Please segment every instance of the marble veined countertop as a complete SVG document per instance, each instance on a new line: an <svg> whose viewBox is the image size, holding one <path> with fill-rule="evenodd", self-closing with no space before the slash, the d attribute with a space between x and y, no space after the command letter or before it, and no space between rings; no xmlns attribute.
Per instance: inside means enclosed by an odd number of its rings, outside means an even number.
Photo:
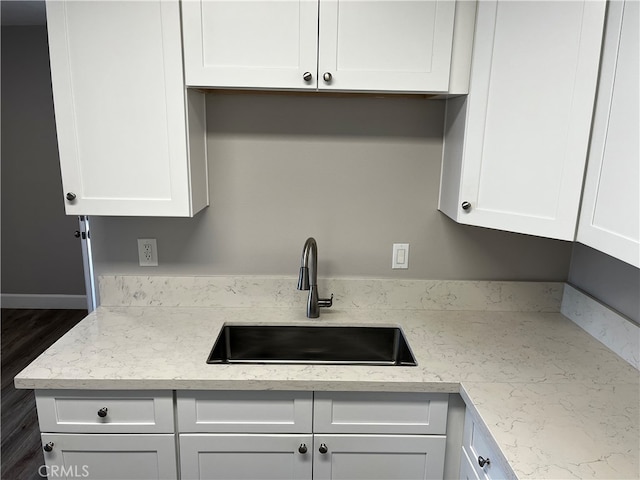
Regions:
<svg viewBox="0 0 640 480"><path fill-rule="evenodd" d="M460 393L487 431L518 478L640 479L640 388L638 371L558 312L515 311L359 308L341 308L339 300L332 309L323 309L319 319L307 319L301 305L278 307L234 306L100 306L15 378L16 388L35 389L175 389L409 391ZM208 365L205 361L224 322L279 324L377 324L401 326L419 366L415 367L312 365Z"/></svg>

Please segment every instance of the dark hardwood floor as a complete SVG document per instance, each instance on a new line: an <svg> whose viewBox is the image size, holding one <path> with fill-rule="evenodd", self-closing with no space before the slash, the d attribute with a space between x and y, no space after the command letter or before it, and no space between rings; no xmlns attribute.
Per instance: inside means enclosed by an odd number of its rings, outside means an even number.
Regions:
<svg viewBox="0 0 640 480"><path fill-rule="evenodd" d="M51 310L1 309L1 348L0 352L1 364L1 479L6 480L23 480L42 479L38 468L44 464L33 390L17 390L13 385L13 378L35 358L87 315L86 310Z"/></svg>

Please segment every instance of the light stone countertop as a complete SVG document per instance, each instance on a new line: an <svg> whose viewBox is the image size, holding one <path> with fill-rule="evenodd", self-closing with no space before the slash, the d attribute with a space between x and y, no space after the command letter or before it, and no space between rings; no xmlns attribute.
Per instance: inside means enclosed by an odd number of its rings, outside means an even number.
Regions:
<svg viewBox="0 0 640 480"><path fill-rule="evenodd" d="M605 479L640 478L639 456L640 444L640 391L638 371L559 313L398 309L342 309L338 305L323 311L319 320L305 319L304 308L206 307L99 307L16 377L15 387L29 389L174 389L419 391L461 393L468 406L479 417L518 478L590 478ZM206 365L206 359L224 322L308 324L381 324L401 326L419 365L415 367L310 365Z"/></svg>

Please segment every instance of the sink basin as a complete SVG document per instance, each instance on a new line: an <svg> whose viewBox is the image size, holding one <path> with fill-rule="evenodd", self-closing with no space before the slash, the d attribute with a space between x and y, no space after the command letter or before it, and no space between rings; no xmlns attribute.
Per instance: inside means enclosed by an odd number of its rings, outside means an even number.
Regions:
<svg viewBox="0 0 640 480"><path fill-rule="evenodd" d="M206 362L212 364L241 363L264 364L334 364L416 366L416 362L401 329L396 327L370 326L307 326L257 325L224 325Z"/></svg>

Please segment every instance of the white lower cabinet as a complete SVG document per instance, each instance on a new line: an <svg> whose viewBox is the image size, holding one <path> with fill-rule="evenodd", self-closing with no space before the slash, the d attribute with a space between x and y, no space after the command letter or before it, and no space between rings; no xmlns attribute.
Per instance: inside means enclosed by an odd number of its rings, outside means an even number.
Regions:
<svg viewBox="0 0 640 480"><path fill-rule="evenodd" d="M446 435L329 435L315 434L314 439L314 462L313 479L349 480L369 480L378 479L382 480L411 479L443 479Z"/></svg>
<svg viewBox="0 0 640 480"><path fill-rule="evenodd" d="M35 394L45 462L39 473L51 479L76 478L123 480L178 479L172 391L114 391L40 390Z"/></svg>
<svg viewBox="0 0 640 480"><path fill-rule="evenodd" d="M36 401L46 464L40 473L51 478L75 478L145 480L152 479L315 479L405 479L443 479L449 395L444 394L375 392L216 391L178 391L174 398L174 391L115 391L41 390L36 392Z"/></svg>
<svg viewBox="0 0 640 480"><path fill-rule="evenodd" d="M443 475L445 453L448 394L335 392L240 392L202 392L177 392L177 403L181 474L183 479L415 479L441 479Z"/></svg>
<svg viewBox="0 0 640 480"><path fill-rule="evenodd" d="M312 435L264 434L180 434L180 468L182 479L222 480L239 479L310 479L312 475Z"/></svg>
<svg viewBox="0 0 640 480"><path fill-rule="evenodd" d="M515 478L515 476L506 474L509 470L506 465L506 462L495 445L490 441L490 437L480 428L480 423L468 409L465 418L460 473L460 479L496 480L500 479Z"/></svg>
<svg viewBox="0 0 640 480"><path fill-rule="evenodd" d="M461 457L460 473L459 476L460 480L480 480L479 477L471 460L464 449L463 449Z"/></svg>
<svg viewBox="0 0 640 480"><path fill-rule="evenodd" d="M44 450L45 466L40 468L40 475L58 479L86 478L93 479L128 480L176 479L177 475L174 434L54 434L44 433L41 435Z"/></svg>

